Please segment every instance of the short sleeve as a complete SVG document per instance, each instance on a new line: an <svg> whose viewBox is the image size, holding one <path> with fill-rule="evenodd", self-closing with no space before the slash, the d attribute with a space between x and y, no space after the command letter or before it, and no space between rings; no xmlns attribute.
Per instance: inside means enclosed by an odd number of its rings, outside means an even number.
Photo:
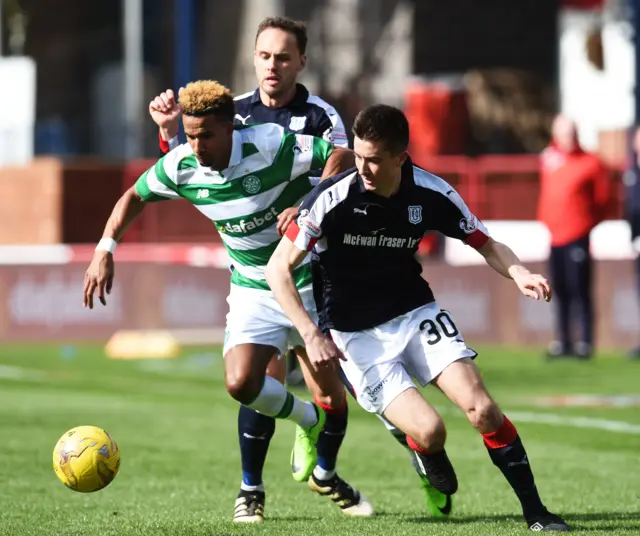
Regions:
<svg viewBox="0 0 640 536"><path fill-rule="evenodd" d="M436 230L449 237L458 239L464 242L473 248L478 249L485 245L490 236L488 231L484 225L469 209L464 201L454 188L447 184L448 188L443 192L437 192L437 201L435 204L435 212L434 217L436 224Z"/></svg>
<svg viewBox="0 0 640 536"><path fill-rule="evenodd" d="M298 158L310 153L311 157L310 170L323 169L333 150L334 146L324 139L304 134L295 134L296 141L293 149Z"/></svg>
<svg viewBox="0 0 640 536"><path fill-rule="evenodd" d="M344 124L340 116L333 107L327 107L321 123L318 127L319 128L321 137L333 145L348 148L348 138Z"/></svg>
<svg viewBox="0 0 640 536"><path fill-rule="evenodd" d="M327 217L332 208L334 199L335 181L331 180L326 180L314 187L313 189L301 204L299 214L295 221L290 224L285 235L301 250L311 251L318 240L322 238L327 222Z"/></svg>
<svg viewBox="0 0 640 536"><path fill-rule="evenodd" d="M177 166L172 166L172 161L175 160L175 150L158 160L158 162L143 173L135 183L135 190L142 200L146 202L152 202L180 198L178 191L176 182Z"/></svg>
<svg viewBox="0 0 640 536"><path fill-rule="evenodd" d="M307 208L302 208L296 220L290 224L287 230L286 235L297 248L304 251L311 251L317 242L322 236L322 231L321 224L319 224Z"/></svg>

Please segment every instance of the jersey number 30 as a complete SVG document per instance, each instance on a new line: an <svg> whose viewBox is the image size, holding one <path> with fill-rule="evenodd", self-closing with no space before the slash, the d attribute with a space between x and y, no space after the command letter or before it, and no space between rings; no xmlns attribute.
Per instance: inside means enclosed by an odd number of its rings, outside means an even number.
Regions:
<svg viewBox="0 0 640 536"><path fill-rule="evenodd" d="M455 337L460 334L458 329L447 311L442 311L435 316L435 321L431 319L427 319L422 322L419 327L421 331L425 331L429 336L426 342L430 345L434 345L441 341L443 335L449 338Z"/></svg>

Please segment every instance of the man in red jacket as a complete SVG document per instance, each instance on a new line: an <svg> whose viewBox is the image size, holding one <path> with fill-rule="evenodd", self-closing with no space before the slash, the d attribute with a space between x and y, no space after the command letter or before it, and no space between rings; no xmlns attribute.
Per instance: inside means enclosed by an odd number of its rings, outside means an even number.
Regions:
<svg viewBox="0 0 640 536"><path fill-rule="evenodd" d="M548 357L572 356L590 358L593 351L593 308L591 287L592 275L592 262L589 251L589 236L592 229L606 217L611 198L611 180L604 166L596 156L583 151L578 142L575 123L565 116L559 115L554 121L552 127L552 143L542 152L540 173L541 189L538 208L538 218L549 230L551 242L550 270L557 311L557 339L549 345ZM575 345L571 325L574 318L579 321L579 335Z"/></svg>

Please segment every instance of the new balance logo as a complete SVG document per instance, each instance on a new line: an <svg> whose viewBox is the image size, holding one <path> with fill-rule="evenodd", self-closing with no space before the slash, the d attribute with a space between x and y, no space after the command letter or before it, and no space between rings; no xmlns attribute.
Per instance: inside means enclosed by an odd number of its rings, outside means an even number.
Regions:
<svg viewBox="0 0 640 536"><path fill-rule="evenodd" d="M511 467L521 465L528 465L528 457L525 455L521 461L517 462L510 462L508 463L508 467Z"/></svg>
<svg viewBox="0 0 640 536"><path fill-rule="evenodd" d="M356 207L354 208L353 209L353 213L356 214L362 214L366 216L367 216L367 214L368 204L364 209L360 209Z"/></svg>
<svg viewBox="0 0 640 536"><path fill-rule="evenodd" d="M209 190L207 189L199 189L197 193L196 198L199 199L208 198L210 194Z"/></svg>

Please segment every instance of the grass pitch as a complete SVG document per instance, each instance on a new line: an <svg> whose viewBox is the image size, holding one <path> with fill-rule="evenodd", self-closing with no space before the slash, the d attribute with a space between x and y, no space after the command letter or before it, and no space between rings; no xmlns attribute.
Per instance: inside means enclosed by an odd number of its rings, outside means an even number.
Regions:
<svg viewBox="0 0 640 536"><path fill-rule="evenodd" d="M50 346L0 346L0 535L140 535L144 536L285 535L497 535L526 534L515 497L497 469L491 464L480 439L460 413L431 388L426 390L427 397L441 409L448 427L448 450L461 482L450 521L438 522L426 517L421 491L406 454L385 431L380 423L350 400L350 422L338 467L340 474L367 494L379 513L375 519L345 520L334 506L291 479L288 463L294 432L293 423L279 422L265 469L267 522L260 526L234 526L230 521L241 474L236 431L237 406L224 391L220 349L189 352L176 360L110 361L97 346L60 347ZM489 388L519 430L528 451L542 497L551 510L564 516L577 530L593 535L640 535L640 409L629 395L640 397L640 365L613 356L599 358L590 363L546 363L533 351L485 348L477 359ZM69 491L56 480L51 463L52 448L65 430L83 423L107 428L119 444L123 462L117 479L104 491L85 495ZM614 400L566 399L567 395L619 395ZM554 407L554 403L577 402L577 407Z"/></svg>

